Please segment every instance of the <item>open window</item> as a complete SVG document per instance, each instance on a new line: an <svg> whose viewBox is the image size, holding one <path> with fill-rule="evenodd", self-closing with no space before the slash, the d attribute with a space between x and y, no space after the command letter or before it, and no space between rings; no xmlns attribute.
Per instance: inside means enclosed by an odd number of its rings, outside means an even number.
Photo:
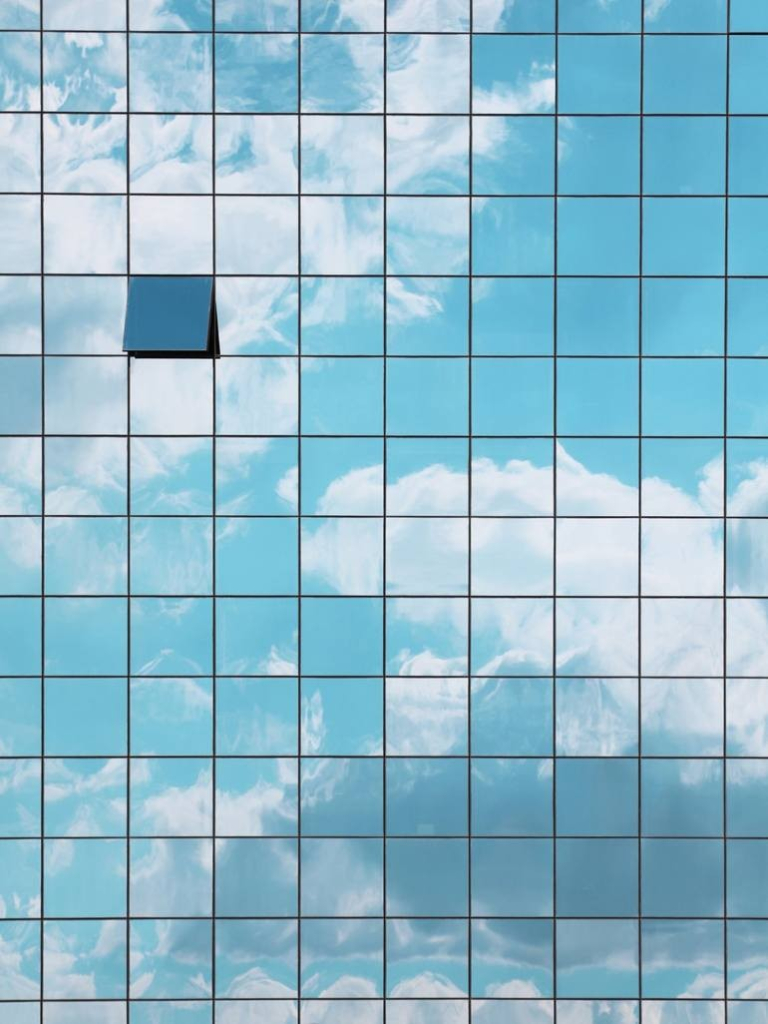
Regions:
<svg viewBox="0 0 768 1024"><path fill-rule="evenodd" d="M123 351L132 355L147 357L213 357L219 355L218 324L216 310L214 281L211 276L132 276L129 281L127 308L124 331Z"/></svg>

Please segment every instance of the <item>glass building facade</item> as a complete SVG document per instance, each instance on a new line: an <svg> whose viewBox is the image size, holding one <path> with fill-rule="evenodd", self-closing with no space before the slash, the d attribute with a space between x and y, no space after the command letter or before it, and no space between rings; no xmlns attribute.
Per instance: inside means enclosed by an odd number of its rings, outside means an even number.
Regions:
<svg viewBox="0 0 768 1024"><path fill-rule="evenodd" d="M382 0L0 0L0 1022L14 1024L766 1024L768 997L768 2L754 0ZM220 356L141 358L123 353L128 278L148 275L214 278ZM165 303L161 315L195 318L192 305Z"/></svg>

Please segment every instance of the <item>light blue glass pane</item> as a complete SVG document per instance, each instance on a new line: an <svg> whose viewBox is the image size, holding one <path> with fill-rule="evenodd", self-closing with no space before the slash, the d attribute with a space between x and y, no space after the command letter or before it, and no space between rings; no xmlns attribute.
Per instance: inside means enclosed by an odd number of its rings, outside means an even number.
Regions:
<svg viewBox="0 0 768 1024"><path fill-rule="evenodd" d="M544 355L551 353L553 345L553 287L551 281L538 279L495 279L483 278L472 281L472 352L476 355Z"/></svg>
<svg viewBox="0 0 768 1024"><path fill-rule="evenodd" d="M0 683L0 751L3 755L35 755L40 753L41 727L41 686L37 679L2 679Z"/></svg>
<svg viewBox="0 0 768 1024"><path fill-rule="evenodd" d="M765 769L765 762L755 759L729 760L726 765L726 817L728 834L734 836L768 836L768 803L765 798L768 787L768 773Z"/></svg>
<svg viewBox="0 0 768 1024"><path fill-rule="evenodd" d="M645 679L643 684L642 727L642 750L649 755L716 755L721 753L723 744L723 686L720 680L694 679Z"/></svg>
<svg viewBox="0 0 768 1024"><path fill-rule="evenodd" d="M583 915L629 917L637 914L638 896L638 856L637 841L633 839L559 839L557 843L557 914L566 917Z"/></svg>
<svg viewBox="0 0 768 1024"><path fill-rule="evenodd" d="M19 595L41 593L41 523L39 519L15 518L0 518L0 593Z"/></svg>
<svg viewBox="0 0 768 1024"><path fill-rule="evenodd" d="M721 360L665 359L661 360L645 360L643 370L643 430L649 434L694 435L723 433L723 366Z"/></svg>
<svg viewBox="0 0 768 1024"><path fill-rule="evenodd" d="M469 212L467 198L431 196L425 198L404 196L387 199L386 228L387 233L386 256L387 272L393 274L418 274L445 275L466 274L468 270L469 242Z"/></svg>
<svg viewBox="0 0 768 1024"><path fill-rule="evenodd" d="M380 679L304 679L302 685L301 724L302 750L304 754L347 755L379 755L382 750L383 711L382 702L383 685Z"/></svg>
<svg viewBox="0 0 768 1024"><path fill-rule="evenodd" d="M646 194L685 195L698 195L724 192L725 156L725 119L721 117L664 117L647 118L643 125L643 187ZM729 180L731 191L738 191L733 189L734 175L731 169Z"/></svg>
<svg viewBox="0 0 768 1024"><path fill-rule="evenodd" d="M724 32L726 28L726 8L727 0L674 0L670 3L660 3L656 0L644 0L644 27L647 32ZM735 9L732 8L730 28L735 31L740 28L735 22ZM734 0L736 5L744 0Z"/></svg>
<svg viewBox="0 0 768 1024"><path fill-rule="evenodd" d="M552 688L549 679L474 679L471 684L472 726L472 751L476 754L540 755L550 753L552 732Z"/></svg>
<svg viewBox="0 0 768 1024"><path fill-rule="evenodd" d="M729 840L728 845L727 868L727 913L732 916L755 917L765 917L768 913L768 891L765 884L768 879L768 841L763 840Z"/></svg>
<svg viewBox="0 0 768 1024"><path fill-rule="evenodd" d="M133 839L130 844L130 899L131 913L138 917L202 917L209 914L212 905L211 878L212 842L208 839L156 839ZM182 934L189 934L188 930L181 928ZM200 923L209 928L209 922Z"/></svg>
<svg viewBox="0 0 768 1024"><path fill-rule="evenodd" d="M460 839L421 839L387 839L387 913L397 915L437 916L466 914L468 893L468 842Z"/></svg>
<svg viewBox="0 0 768 1024"><path fill-rule="evenodd" d="M729 169L729 188L733 195L759 195L768 193L768 128L764 118L733 118L730 124L728 139Z"/></svg>
<svg viewBox="0 0 768 1024"><path fill-rule="evenodd" d="M643 268L645 273L657 275L672 274L701 275L713 275L722 273L724 257L724 204L722 200L708 199L645 199L643 206Z"/></svg>
<svg viewBox="0 0 768 1024"><path fill-rule="evenodd" d="M381 917L383 910L383 845L381 839L350 838L335 839L302 839L301 846L301 868L302 876L301 911L303 915L320 916L345 916L351 906L358 917Z"/></svg>
<svg viewBox="0 0 768 1024"><path fill-rule="evenodd" d="M467 117L390 116L387 121L387 186L390 193L450 195L468 193L469 163L469 127ZM367 171L368 186L364 191L379 191L381 186L374 189L374 172ZM380 134L380 128L376 124L376 131ZM475 191L481 191L476 184Z"/></svg>
<svg viewBox="0 0 768 1024"><path fill-rule="evenodd" d="M360 438L329 438L302 438L301 502L303 515L331 514L335 515L356 514L360 515L381 514L383 498L382 442L376 439Z"/></svg>
<svg viewBox="0 0 768 1024"><path fill-rule="evenodd" d="M394 675L407 676L418 673L424 676L453 676L466 674L467 656L468 608L464 599L435 597L423 599L402 597L387 600L386 644L387 671Z"/></svg>
<svg viewBox="0 0 768 1024"><path fill-rule="evenodd" d="M318 278L303 278L301 296L302 318L302 335L301 342L303 355L371 355L383 352L383 284L380 279L362 278ZM395 282L390 282L389 287L396 287Z"/></svg>
<svg viewBox="0 0 768 1024"><path fill-rule="evenodd" d="M620 0L607 6L600 0L571 0L563 6L559 22L559 32L636 32L640 30L638 5L632 0Z"/></svg>
<svg viewBox="0 0 768 1024"><path fill-rule="evenodd" d="M130 35L130 110L137 111L205 112L211 109L212 73L211 38L202 34L147 34L135 32ZM167 72L168 67L173 67L173 75Z"/></svg>
<svg viewBox="0 0 768 1024"><path fill-rule="evenodd" d="M211 277L134 277L130 280L123 347L126 352L188 351L193 352L205 352L209 346L213 293L213 283Z"/></svg>
<svg viewBox="0 0 768 1024"><path fill-rule="evenodd" d="M0 792L0 833L4 836L22 837L40 834L41 823L40 790L40 761L30 759L8 759L0 762L2 785Z"/></svg>
<svg viewBox="0 0 768 1024"><path fill-rule="evenodd" d="M639 391L638 386L638 365L636 360L620 359L559 359L558 364L558 396L557 419L558 431L567 434L633 434L637 432Z"/></svg>
<svg viewBox="0 0 768 1024"><path fill-rule="evenodd" d="M23 354L39 352L41 347L41 288L39 279L21 276L15 277L0 277L0 297L5 313L0 329L0 350L8 353ZM20 173L28 174L27 169L20 169ZM25 120L34 121L34 116Z"/></svg>
<svg viewBox="0 0 768 1024"><path fill-rule="evenodd" d="M553 191L555 139L554 122L550 116L483 116L478 114L473 119L473 191L477 194L539 194Z"/></svg>
<svg viewBox="0 0 768 1024"><path fill-rule="evenodd" d="M465 359L390 358L387 367L387 431L392 434L465 434L467 430L468 392L468 367Z"/></svg>
<svg viewBox="0 0 768 1024"><path fill-rule="evenodd" d="M721 840L693 839L644 839L642 845L642 903L643 913L652 916L685 917L720 916L723 912L723 845ZM734 866L729 856L729 870Z"/></svg>
<svg viewBox="0 0 768 1024"><path fill-rule="evenodd" d="M724 36L665 36L647 37L644 50L644 110L648 113L720 113L725 111L726 77L726 50Z"/></svg>
<svg viewBox="0 0 768 1024"><path fill-rule="evenodd" d="M514 113L524 109L531 113L553 111L555 98L554 67L554 38L550 35L491 35L477 34L472 39L472 67L473 111L477 113Z"/></svg>
<svg viewBox="0 0 768 1024"><path fill-rule="evenodd" d="M550 916L553 911L553 845L550 839L472 839L472 914L479 916L500 916L509 915Z"/></svg>
<svg viewBox="0 0 768 1024"><path fill-rule="evenodd" d="M218 674L295 675L297 659L297 603L294 598L217 598L217 638L216 657Z"/></svg>
<svg viewBox="0 0 768 1024"><path fill-rule="evenodd" d="M221 112L243 112L248 111L278 113L295 111L297 107L297 86L298 76L297 53L297 37L293 35L247 35L221 34L216 36L216 109Z"/></svg>
<svg viewBox="0 0 768 1024"><path fill-rule="evenodd" d="M729 203L729 223L728 246L729 273L736 275L768 275L768 259L759 243L768 224L768 201L761 199L731 199Z"/></svg>
<svg viewBox="0 0 768 1024"><path fill-rule="evenodd" d="M127 727L125 718L126 700L126 682L122 679L51 679L46 682L45 703L45 753L54 755L115 754L126 753Z"/></svg>
<svg viewBox="0 0 768 1024"><path fill-rule="evenodd" d="M383 409L383 362L379 359L348 358L344 359L314 358L302 360L302 431L311 434L381 434Z"/></svg>
<svg viewBox="0 0 768 1024"><path fill-rule="evenodd" d="M117 758L103 759L74 758L65 760L48 758L45 767L45 833L51 836L120 836L126 833L126 761Z"/></svg>
<svg viewBox="0 0 768 1024"><path fill-rule="evenodd" d="M552 32L555 26L554 0L505 0L500 4L494 0L475 0L473 12L473 27L475 32Z"/></svg>
<svg viewBox="0 0 768 1024"><path fill-rule="evenodd" d="M211 926L209 921L192 921L186 922L157 920L153 921L132 921L130 929L131 995L140 992L143 998L175 998L211 996ZM157 1024L173 1024L188 1017L197 1024L198 1016L183 1015L174 1010L173 1016L160 1016ZM154 1024L156 1014L145 1018ZM133 1003L132 1010L141 1005Z"/></svg>
<svg viewBox="0 0 768 1024"><path fill-rule="evenodd" d="M118 598L72 598L46 599L45 667L47 672L54 674L121 674L125 672L127 661L127 613L125 600Z"/></svg>
<svg viewBox="0 0 768 1024"><path fill-rule="evenodd" d="M297 844L295 839L232 839L220 840L216 866L216 890L217 912L223 915L239 917L268 916L288 916L297 914L297 875L298 867Z"/></svg>
<svg viewBox="0 0 768 1024"><path fill-rule="evenodd" d="M104 917L124 915L126 902L125 876L126 870L126 844L124 840L110 839L57 839L44 841L44 914L49 917Z"/></svg>
<svg viewBox="0 0 768 1024"><path fill-rule="evenodd" d="M2 978L4 998L33 1000L40 997L40 923L0 921L0 940L12 959L11 964L4 969ZM35 1020L39 1020L40 1007L37 1005ZM22 1024L27 1024L27 1018L21 1017Z"/></svg>
<svg viewBox="0 0 768 1024"><path fill-rule="evenodd" d="M553 430L553 365L551 359L485 359L473 361L472 384L472 430L478 434L548 434Z"/></svg>
<svg viewBox="0 0 768 1024"><path fill-rule="evenodd" d="M123 922L85 921L46 922L43 931L44 953L44 966L43 981L46 998L65 998L69 996L73 978L89 978L89 995L98 999L126 998L126 930Z"/></svg>
<svg viewBox="0 0 768 1024"><path fill-rule="evenodd" d="M552 995L553 941L553 925L549 921L521 920L517 921L477 921L472 923L472 994L494 996L497 991L515 991L518 986L521 991L547 996ZM504 1003L499 1003L500 1008L505 1009Z"/></svg>
<svg viewBox="0 0 768 1024"><path fill-rule="evenodd" d="M558 200L558 273L573 275L600 275L635 274L638 267L639 205L636 199L567 198Z"/></svg>
<svg viewBox="0 0 768 1024"><path fill-rule="evenodd" d="M125 109L126 81L126 42L123 34L68 33L46 32L43 37L43 93L45 108L56 111L112 111Z"/></svg>
<svg viewBox="0 0 768 1024"><path fill-rule="evenodd" d="M472 240L473 272L479 274L526 274L545 275L553 272L554 207L550 200L533 198L529 199L491 198L472 200Z"/></svg>
<svg viewBox="0 0 768 1024"><path fill-rule="evenodd" d="M381 673L383 653L382 616L382 604L379 598L307 598L302 601L302 670L311 675L351 675L368 674L377 675Z"/></svg>
<svg viewBox="0 0 768 1024"><path fill-rule="evenodd" d="M558 120L558 191L563 194L619 194L634 193L639 190L640 155L640 123L637 117L565 117Z"/></svg>
<svg viewBox="0 0 768 1024"><path fill-rule="evenodd" d="M638 348L638 315L639 299L636 281L625 279L562 279L558 285L557 307L558 313L558 355L636 355Z"/></svg>
<svg viewBox="0 0 768 1024"><path fill-rule="evenodd" d="M217 0L215 8L217 30L233 29L239 31L288 31L297 29L298 11L298 0L223 0Z"/></svg>
<svg viewBox="0 0 768 1024"><path fill-rule="evenodd" d="M638 994L638 925L633 921L561 920L557 922L557 992L562 997L630 998Z"/></svg>
<svg viewBox="0 0 768 1024"><path fill-rule="evenodd" d="M41 411L41 362L38 358L5 357L0 359L0 434L32 434L40 431Z"/></svg>
<svg viewBox="0 0 768 1024"><path fill-rule="evenodd" d="M637 833L638 798L638 765L631 760L601 759L570 759L557 762L556 817L559 835L631 835Z"/></svg>
<svg viewBox="0 0 768 1024"><path fill-rule="evenodd" d="M298 685L296 679L236 679L218 678L217 683L217 754L296 754L298 745L297 704Z"/></svg>
<svg viewBox="0 0 768 1024"><path fill-rule="evenodd" d="M340 34L336 35L308 35L302 40L301 57L302 73L301 110L308 112L373 112L381 110L383 89L383 42L381 36L371 35L361 36Z"/></svg>
<svg viewBox="0 0 768 1024"><path fill-rule="evenodd" d="M756 360L731 361L729 368L727 418L729 431L736 434L759 435L768 433L768 425L761 396L765 393L766 371L764 362Z"/></svg>
<svg viewBox="0 0 768 1024"><path fill-rule="evenodd" d="M188 1001L172 1002L153 1002L149 1000L145 1002L134 1001L130 1005L130 1024L211 1024L212 1018L212 1004L202 1001L198 1002Z"/></svg>
<svg viewBox="0 0 768 1024"><path fill-rule="evenodd" d="M40 9L39 0L8 0L0 10L0 29L39 29Z"/></svg>
<svg viewBox="0 0 768 1024"><path fill-rule="evenodd" d="M345 996L356 997L360 991L372 996L383 994L383 931L381 922L369 921L349 921L341 932L335 921L309 920L302 923L302 995L314 998L329 995L334 999Z"/></svg>
<svg viewBox="0 0 768 1024"><path fill-rule="evenodd" d="M730 113L759 113L765 111L768 101L768 89L763 72L768 51L768 38L762 35L735 37L732 41L730 53Z"/></svg>
<svg viewBox="0 0 768 1024"><path fill-rule="evenodd" d="M639 85L640 53L639 41L636 37L608 36L568 36L559 40L558 100L560 112L571 113L638 113L640 104Z"/></svg>
<svg viewBox="0 0 768 1024"><path fill-rule="evenodd" d="M467 828L467 766L459 759L390 759L387 764L386 779L387 809L387 833L391 835L421 836L466 834Z"/></svg>
<svg viewBox="0 0 768 1024"><path fill-rule="evenodd" d="M127 471L126 440L119 438L55 438L47 437L45 442L46 486L46 510L49 514L120 515L126 512Z"/></svg>
<svg viewBox="0 0 768 1024"><path fill-rule="evenodd" d="M760 0L732 0L731 15L731 31L760 32L768 30L768 14Z"/></svg>
<svg viewBox="0 0 768 1024"><path fill-rule="evenodd" d="M203 31L211 29L211 0L165 0L160 6L152 0L130 0L131 30L151 30L186 31L199 30Z"/></svg>
<svg viewBox="0 0 768 1024"><path fill-rule="evenodd" d="M649 998L680 998L690 994L691 986L695 985L703 998L717 997L722 993L724 941L722 923L713 921L644 921L642 927L642 972L643 994Z"/></svg>
<svg viewBox="0 0 768 1024"><path fill-rule="evenodd" d="M239 999L263 991L286 996L295 994L297 989L297 924L277 921L217 921L216 936L216 995ZM237 1003L229 1004L238 1013L249 1004ZM271 1014L274 1004L266 1004ZM287 1019L278 1015L277 1019Z"/></svg>
<svg viewBox="0 0 768 1024"><path fill-rule="evenodd" d="M0 40L0 54L5 71L4 78L3 94L0 100L0 108L4 110L32 110L39 109L40 101L40 36L34 32L4 33Z"/></svg>
<svg viewBox="0 0 768 1024"><path fill-rule="evenodd" d="M441 920L412 920L404 922L388 922L386 940L387 962L387 996L398 996L402 991L412 996L433 997L435 976L443 980L444 990L449 991L454 998L468 992L468 937L465 922ZM400 1004L405 1008L426 1006L429 1012L436 1011L442 1020L446 1020L446 1013L456 1022L466 1018L452 1014L451 1009L457 1003L438 999L435 1003L413 1001ZM391 1010L387 1015L391 1020Z"/></svg>
<svg viewBox="0 0 768 1024"><path fill-rule="evenodd" d="M17 918L33 917L40 913L40 846L36 840L1 840L0 845L0 894L5 916Z"/></svg>
<svg viewBox="0 0 768 1024"><path fill-rule="evenodd" d="M45 522L45 589L48 594L125 594L127 587L127 523L125 519L99 518L50 518Z"/></svg>
<svg viewBox="0 0 768 1024"><path fill-rule="evenodd" d="M461 279L443 278L445 279L389 278L387 284L387 351L389 355L416 355L465 354L468 349L468 281Z"/></svg>
<svg viewBox="0 0 768 1024"><path fill-rule="evenodd" d="M218 593L231 595L242 594L279 594L296 592L298 586L297 569L298 547L297 522L291 519L230 519L217 520L216 553L216 588Z"/></svg>
<svg viewBox="0 0 768 1024"><path fill-rule="evenodd" d="M309 32L335 31L346 32L374 30L375 31L382 29L384 16L384 0L372 0L364 5L349 5L339 0L300 0L303 30Z"/></svg>
<svg viewBox="0 0 768 1024"><path fill-rule="evenodd" d="M209 599L134 598L131 602L131 671L138 675L207 675L212 671L212 605Z"/></svg>
<svg viewBox="0 0 768 1024"><path fill-rule="evenodd" d="M143 758L131 762L130 797L130 834L139 836L188 835L204 834L212 829L212 802L211 765L209 759L189 758Z"/></svg>
<svg viewBox="0 0 768 1024"><path fill-rule="evenodd" d="M744 999L755 976L755 971L761 968L761 951L767 938L768 924L763 921L730 921L727 925L727 948L728 996ZM730 1003L728 1007L730 1017L744 1024L753 1021L757 1024L765 1015L768 1006L765 1002L753 1001L747 996L743 1003Z"/></svg>
<svg viewBox="0 0 768 1024"><path fill-rule="evenodd" d="M216 438L216 501L218 514L258 514L277 515L294 513L297 508L297 441L291 438Z"/></svg>
<svg viewBox="0 0 768 1024"><path fill-rule="evenodd" d="M648 835L678 835L715 836L723 834L723 788L722 767L720 762L702 759L697 761L659 759L642 763L642 780L643 793L642 832Z"/></svg>
<svg viewBox="0 0 768 1024"><path fill-rule="evenodd" d="M301 827L303 835L374 835L383 831L382 765L379 759L336 759L306 758L302 761L301 790Z"/></svg>
<svg viewBox="0 0 768 1024"><path fill-rule="evenodd" d="M552 829L552 762L535 759L489 759L473 761L471 775L472 809L472 830L474 834L519 836L548 834Z"/></svg>
<svg viewBox="0 0 768 1024"><path fill-rule="evenodd" d="M723 353L724 314L724 290L722 281L687 279L652 279L643 281L643 298L642 349L644 355L718 355ZM729 333L729 352L733 354L731 333Z"/></svg>

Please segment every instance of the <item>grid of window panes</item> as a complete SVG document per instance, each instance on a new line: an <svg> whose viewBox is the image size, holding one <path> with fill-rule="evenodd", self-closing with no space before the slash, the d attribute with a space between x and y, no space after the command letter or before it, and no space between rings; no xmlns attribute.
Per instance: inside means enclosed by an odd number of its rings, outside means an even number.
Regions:
<svg viewBox="0 0 768 1024"><path fill-rule="evenodd" d="M0 0L0 1020L5 1024L712 1024L766 1024L768 1013L768 4L759 0L524 0L348 0ZM216 274L221 359L128 359L120 349L128 274Z"/></svg>

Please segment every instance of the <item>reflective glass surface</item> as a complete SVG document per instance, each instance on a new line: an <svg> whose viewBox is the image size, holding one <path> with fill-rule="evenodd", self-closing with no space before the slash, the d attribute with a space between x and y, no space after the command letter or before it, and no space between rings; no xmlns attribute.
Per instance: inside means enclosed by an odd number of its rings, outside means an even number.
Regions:
<svg viewBox="0 0 768 1024"><path fill-rule="evenodd" d="M768 5L754 0L0 0L0 1023L15 1024L768 1024Z"/></svg>

